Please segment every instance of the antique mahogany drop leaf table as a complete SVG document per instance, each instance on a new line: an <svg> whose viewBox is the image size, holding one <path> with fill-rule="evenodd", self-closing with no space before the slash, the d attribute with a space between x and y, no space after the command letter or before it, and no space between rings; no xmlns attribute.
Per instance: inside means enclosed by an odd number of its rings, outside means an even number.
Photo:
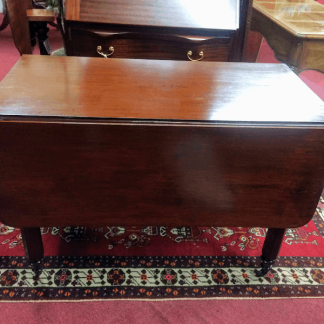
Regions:
<svg viewBox="0 0 324 324"><path fill-rule="evenodd" d="M0 218L3 223L21 228L27 258L34 265L42 259L43 249L39 227L44 226L160 225L269 227L262 253L262 268L256 275L263 275L270 269L278 254L285 229L304 225L311 219L323 188L324 170L324 103L284 64L264 64L167 61L62 57L45 57L24 55L0 84Z"/></svg>

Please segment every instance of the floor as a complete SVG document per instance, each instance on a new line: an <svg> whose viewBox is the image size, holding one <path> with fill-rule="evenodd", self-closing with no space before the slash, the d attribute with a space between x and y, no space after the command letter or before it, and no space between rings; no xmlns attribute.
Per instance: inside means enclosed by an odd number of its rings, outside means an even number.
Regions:
<svg viewBox="0 0 324 324"><path fill-rule="evenodd" d="M162 301L111 301L42 303L0 303L1 323L10 324L23 323L34 324L43 323L68 324L79 323L133 323L176 324L180 323L191 324L213 323L222 324L251 324L255 323L270 324L284 324L323 323L324 313L324 299L277 299L257 300L253 299L235 300L184 300Z"/></svg>

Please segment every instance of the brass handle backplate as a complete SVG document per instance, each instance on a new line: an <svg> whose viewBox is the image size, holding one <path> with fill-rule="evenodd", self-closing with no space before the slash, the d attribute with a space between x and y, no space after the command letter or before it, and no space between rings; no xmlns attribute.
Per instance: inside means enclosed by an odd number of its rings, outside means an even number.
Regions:
<svg viewBox="0 0 324 324"><path fill-rule="evenodd" d="M199 61L203 59L203 55L204 55L203 51L200 51L199 56L201 57L198 59L192 59L191 57L192 55L192 51L188 51L187 54L188 59L191 61Z"/></svg>
<svg viewBox="0 0 324 324"><path fill-rule="evenodd" d="M98 54L102 55L103 57L107 58L113 54L114 52L114 47L112 46L109 47L109 51L111 51L111 53L107 54L106 54L102 52L102 48L101 46L97 46L97 50Z"/></svg>

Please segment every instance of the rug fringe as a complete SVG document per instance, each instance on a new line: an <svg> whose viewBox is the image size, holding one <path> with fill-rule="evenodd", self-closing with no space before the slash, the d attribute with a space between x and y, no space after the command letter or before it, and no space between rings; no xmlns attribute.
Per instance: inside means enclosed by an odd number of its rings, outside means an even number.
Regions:
<svg viewBox="0 0 324 324"><path fill-rule="evenodd" d="M258 300L281 299L323 299L324 296L305 296L301 297L216 297L194 298L183 298L149 299L140 299L136 298L133 299L129 298L109 299L91 299L69 300L1 300L0 298L0 303L66 303L89 302L100 302L104 301L108 302L113 301L126 301L139 302L137 301L146 302L157 302L174 301L172 302L179 301L187 300L189 301L193 300L197 301L197 300L201 301L212 300Z"/></svg>

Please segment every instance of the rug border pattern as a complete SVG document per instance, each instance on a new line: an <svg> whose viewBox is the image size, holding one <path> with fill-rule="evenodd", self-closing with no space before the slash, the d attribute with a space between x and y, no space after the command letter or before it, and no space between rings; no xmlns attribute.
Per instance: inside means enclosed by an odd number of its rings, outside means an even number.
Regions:
<svg viewBox="0 0 324 324"><path fill-rule="evenodd" d="M254 269L259 267L260 258L254 257L228 257L224 256L216 257L209 256L157 257L127 257L95 256L79 257L68 256L64 257L44 257L44 271L39 280L32 280L31 270L24 257L0 257L0 300L50 300L115 299L153 299L188 298L241 298L270 297L274 298L293 297L315 297L324 295L324 276L323 257L279 257L275 267L267 277L252 281L233 280L237 274L247 274L251 277ZM71 286L71 279L60 284L57 282L51 285L40 286L40 283L50 271L65 275L69 272L80 272L92 275L93 271L105 269L106 274L113 269L118 269L125 273L129 269L139 272L159 271L159 284L147 287L145 285L127 284L123 281L108 282L104 280L102 285L92 286ZM179 276L178 269L183 269L194 274L207 270L214 271L215 280L191 285L179 285L179 279L176 286L171 279L161 282L161 274ZM14 281L7 274L18 274L28 277L19 287L18 280ZM84 277L82 282L87 282Z"/></svg>

